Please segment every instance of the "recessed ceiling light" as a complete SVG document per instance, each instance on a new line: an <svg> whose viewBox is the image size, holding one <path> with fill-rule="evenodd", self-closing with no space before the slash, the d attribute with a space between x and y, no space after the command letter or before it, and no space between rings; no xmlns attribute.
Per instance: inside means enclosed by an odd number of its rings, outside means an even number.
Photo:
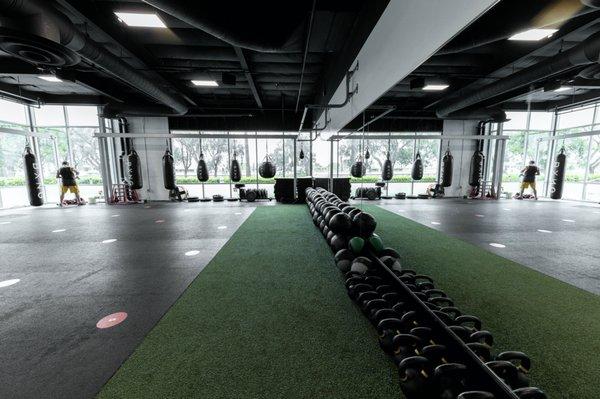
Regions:
<svg viewBox="0 0 600 399"><path fill-rule="evenodd" d="M567 91L572 89L572 87L568 86L562 86L554 90L554 92L560 92Z"/></svg>
<svg viewBox="0 0 600 399"><path fill-rule="evenodd" d="M160 18L156 14L152 13L141 13L119 12L115 12L115 14L119 20L123 22L127 25L131 27L137 27L160 28L166 28L166 26Z"/></svg>
<svg viewBox="0 0 600 399"><path fill-rule="evenodd" d="M49 82L53 82L56 83L61 82L63 81L54 75L39 75L38 78Z"/></svg>
<svg viewBox="0 0 600 399"><path fill-rule="evenodd" d="M217 87L219 86L217 82L213 80L192 80L192 82L195 86L212 87Z"/></svg>
<svg viewBox="0 0 600 399"><path fill-rule="evenodd" d="M510 37L508 40L525 41L538 41L551 36L558 31L558 29L542 28L535 28L522 32L518 33Z"/></svg>
<svg viewBox="0 0 600 399"><path fill-rule="evenodd" d="M425 85L423 88L424 91L441 91L446 89L450 86L446 84L427 84L429 85Z"/></svg>

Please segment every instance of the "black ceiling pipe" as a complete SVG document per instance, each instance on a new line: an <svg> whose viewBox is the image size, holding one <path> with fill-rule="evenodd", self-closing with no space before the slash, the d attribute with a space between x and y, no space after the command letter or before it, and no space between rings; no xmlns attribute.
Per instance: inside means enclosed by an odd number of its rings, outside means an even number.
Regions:
<svg viewBox="0 0 600 399"><path fill-rule="evenodd" d="M144 2L166 13L231 45L260 52L277 52L302 51L302 22L310 10L310 3L302 0L285 1L277 0L245 1L220 0L216 2L212 1L166 0L144 0Z"/></svg>
<svg viewBox="0 0 600 399"><path fill-rule="evenodd" d="M81 32L77 29L70 19L56 9L51 1L41 0L0 0L0 10L3 14L23 20L21 22L25 27L28 21L47 26L57 30L59 37L55 38L60 44L76 53L84 59L150 97L170 108L173 114L184 114L188 111L188 107L183 99L170 93L157 85L152 81Z"/></svg>
<svg viewBox="0 0 600 399"><path fill-rule="evenodd" d="M526 68L506 77L468 93L460 93L459 97L454 100L446 101L435 110L439 118L447 118L457 112L468 108L475 107L483 102L524 87L543 79L548 78L576 67L600 62L600 32L589 37L579 44L570 49L558 54L530 67Z"/></svg>
<svg viewBox="0 0 600 399"><path fill-rule="evenodd" d="M499 108L483 108L479 109L467 110L457 112L441 119L458 120L475 120L500 123L508 120L505 111Z"/></svg>

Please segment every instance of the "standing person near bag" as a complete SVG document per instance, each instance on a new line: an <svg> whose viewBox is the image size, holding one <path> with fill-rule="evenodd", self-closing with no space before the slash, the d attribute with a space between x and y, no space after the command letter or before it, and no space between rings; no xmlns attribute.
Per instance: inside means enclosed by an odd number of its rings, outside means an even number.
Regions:
<svg viewBox="0 0 600 399"><path fill-rule="evenodd" d="M521 185L521 190L518 199L523 199L523 194L525 189L530 187L533 191L534 195L534 199L537 200L538 199L536 187L536 176L540 175L540 169L535 165L535 161L532 160L521 172L523 179Z"/></svg>
<svg viewBox="0 0 600 399"><path fill-rule="evenodd" d="M61 168L57 172L56 177L61 179L60 206L63 206L64 202L64 197L68 190L69 191L76 195L77 205L81 204L79 189L76 180L79 176L79 172L75 169L69 165L68 161L64 161Z"/></svg>

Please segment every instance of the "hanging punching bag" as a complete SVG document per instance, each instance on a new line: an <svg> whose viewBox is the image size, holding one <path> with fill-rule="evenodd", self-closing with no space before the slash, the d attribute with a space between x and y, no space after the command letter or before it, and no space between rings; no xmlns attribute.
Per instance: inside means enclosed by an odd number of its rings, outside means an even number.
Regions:
<svg viewBox="0 0 600 399"><path fill-rule="evenodd" d="M209 177L207 166L202 152L201 151L200 155L197 168L197 177L200 182L204 182L208 181Z"/></svg>
<svg viewBox="0 0 600 399"><path fill-rule="evenodd" d="M484 158L485 158L483 154L480 150L476 150L473 155L471 159L469 179L469 185L475 187L479 187L481 183L482 176L484 163Z"/></svg>
<svg viewBox="0 0 600 399"><path fill-rule="evenodd" d="M41 206L44 202L41 181L35 154L32 153L29 145L26 145L24 154L23 154L25 173L29 198L29 202L31 206Z"/></svg>
<svg viewBox="0 0 600 399"><path fill-rule="evenodd" d="M177 189L176 182L174 162L173 156L172 156L170 151L167 149L162 159L164 185L165 189L169 190L173 190Z"/></svg>
<svg viewBox="0 0 600 399"><path fill-rule="evenodd" d="M386 160L384 162L382 169L382 180L385 181L390 181L393 177L393 166L391 161L389 151L386 156Z"/></svg>
<svg viewBox="0 0 600 399"><path fill-rule="evenodd" d="M130 188L136 190L140 190L143 186L142 169L139 156L136 151L132 148L130 153L127 156L130 181Z"/></svg>
<svg viewBox="0 0 600 399"><path fill-rule="evenodd" d="M443 187L449 187L452 185L453 165L453 157L448 149L445 154L442 160L442 183L441 181Z"/></svg>
<svg viewBox="0 0 600 399"><path fill-rule="evenodd" d="M412 169L411 176L413 180L421 180L423 176L423 165L421 157L419 152L417 152L413 165Z"/></svg>
<svg viewBox="0 0 600 399"><path fill-rule="evenodd" d="M237 160L237 155L235 151L233 154L233 158L231 162L230 173L230 180L233 182L239 182L241 179L241 171L239 163Z"/></svg>
<svg viewBox="0 0 600 399"><path fill-rule="evenodd" d="M362 157L359 156L356 161L351 167L351 175L356 178L361 178L365 175L366 171L366 166L362 160Z"/></svg>
<svg viewBox="0 0 600 399"><path fill-rule="evenodd" d="M299 155L299 159L302 160L306 157L305 156L303 149L301 149Z"/></svg>
<svg viewBox="0 0 600 399"><path fill-rule="evenodd" d="M556 200L561 199L562 195L565 174L566 168L566 159L565 148L563 147L558 154L554 163L554 167L552 177L551 198Z"/></svg>
<svg viewBox="0 0 600 399"><path fill-rule="evenodd" d="M271 160L270 156L266 155L264 160L259 167L259 173L261 177L265 178L270 179L274 177L276 173L276 166Z"/></svg>
<svg viewBox="0 0 600 399"><path fill-rule="evenodd" d="M365 154L365 158L366 160L370 159L370 153L368 148L367 147Z"/></svg>

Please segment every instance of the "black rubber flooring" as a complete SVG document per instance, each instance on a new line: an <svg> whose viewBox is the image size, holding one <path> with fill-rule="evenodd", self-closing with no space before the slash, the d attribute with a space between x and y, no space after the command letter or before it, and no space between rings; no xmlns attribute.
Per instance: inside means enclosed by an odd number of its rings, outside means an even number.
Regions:
<svg viewBox="0 0 600 399"><path fill-rule="evenodd" d="M474 244L548 275L593 293L600 294L600 205L579 202L542 200L505 200L493 201L448 199L410 200L397 200L396 199L369 202L423 224Z"/></svg>
<svg viewBox="0 0 600 399"><path fill-rule="evenodd" d="M0 398L92 398L150 330L255 208L255 205L237 203L207 204L161 204L126 206L92 205L62 209L56 207L28 208L0 211ZM126 312L129 316L118 326L106 329L97 329L96 324L101 318L117 312ZM18 283L3 287L2 281L20 279Z"/></svg>

